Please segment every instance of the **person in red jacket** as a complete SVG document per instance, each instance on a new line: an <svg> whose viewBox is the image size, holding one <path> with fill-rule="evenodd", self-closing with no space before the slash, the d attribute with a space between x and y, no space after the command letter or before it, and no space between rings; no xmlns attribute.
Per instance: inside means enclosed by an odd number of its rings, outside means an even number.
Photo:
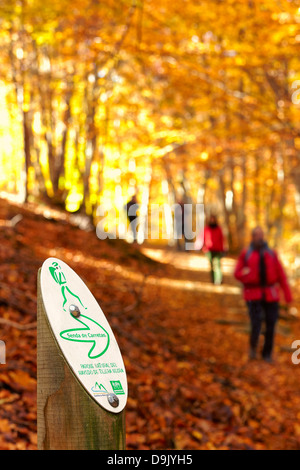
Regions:
<svg viewBox="0 0 300 470"><path fill-rule="evenodd" d="M221 259L223 255L224 249L224 238L222 230L218 223L215 215L211 215L208 223L205 227L204 232L204 241L203 250L207 255L209 259L211 268L211 277L214 284L222 284L222 278Z"/></svg>
<svg viewBox="0 0 300 470"><path fill-rule="evenodd" d="M292 301L292 296L285 272L276 252L270 249L264 237L264 233L261 227L256 227L252 232L252 241L249 248L244 250L239 257L234 274L236 278L243 284L244 290L244 298L248 306L249 314L251 323L250 346L250 359L255 359L260 335L263 317L264 315L266 324L265 339L262 354L264 360L271 362L276 322L279 315L280 287L282 289L286 302L289 303Z"/></svg>

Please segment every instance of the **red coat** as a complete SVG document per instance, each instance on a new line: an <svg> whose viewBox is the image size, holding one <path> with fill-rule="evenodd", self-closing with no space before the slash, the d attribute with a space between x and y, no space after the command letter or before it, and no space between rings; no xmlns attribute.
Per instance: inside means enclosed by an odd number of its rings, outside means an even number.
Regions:
<svg viewBox="0 0 300 470"><path fill-rule="evenodd" d="M267 302L278 302L280 299L280 287L282 288L286 302L289 303L293 299L286 275L275 251L272 250L267 247L264 252L264 258L266 273L266 284L264 287L260 285L260 255L258 250L244 250L239 257L234 274L237 280L238 280L244 285L244 299L247 301L256 300L260 300L264 297ZM247 267L251 270L248 274L243 274L242 270Z"/></svg>
<svg viewBox="0 0 300 470"><path fill-rule="evenodd" d="M223 233L221 229L218 225L214 227L207 225L204 230L204 245L203 249L204 251L223 252L224 250L224 240Z"/></svg>

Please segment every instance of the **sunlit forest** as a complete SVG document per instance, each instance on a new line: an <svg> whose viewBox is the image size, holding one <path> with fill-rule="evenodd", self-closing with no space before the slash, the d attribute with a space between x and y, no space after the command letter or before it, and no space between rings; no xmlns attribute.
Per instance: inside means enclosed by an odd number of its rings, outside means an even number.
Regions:
<svg viewBox="0 0 300 470"><path fill-rule="evenodd" d="M299 79L300 10L298 1L194 1L154 3L149 1L74 1L41 2L37 0L9 1L1 0L0 134L1 144L1 190L31 202L50 203L72 212L81 211L94 218L98 204L122 208L128 196L138 189L141 203L146 207L150 202L172 202L178 197L178 193L221 213L232 248L242 247L249 224L266 223L275 244L287 237L296 246L299 241L290 239L299 226L300 202L299 150L300 146L299 107Z"/></svg>
<svg viewBox="0 0 300 470"><path fill-rule="evenodd" d="M0 217L1 221L0 306L1 339L7 341L7 364L0 367L0 405L0 448L36 448L35 402L36 364L31 344L36 341L36 273L46 256L56 256L68 262L88 282L116 331L125 360L131 393L128 399L127 445L128 449L243 449L300 448L300 417L299 376L286 353L300 330L296 317L282 317L277 350L283 354L276 374L258 363L246 372L240 365L247 344L245 307L232 274L238 253L249 243L252 227L263 226L270 245L278 251L293 282L297 307L300 289L300 0L51 0L0 0ZM208 281L209 270L201 253L176 253L176 242L164 237L169 228L162 223L162 240L138 238L138 244L129 244L124 240L100 240L94 235L102 215L99 206L121 218L123 230L127 223L124 206L136 194L140 214L146 221L152 204L173 206L177 201L203 205L205 215L216 214L227 240L223 285L215 288ZM113 231L117 222L113 216L106 217L106 233ZM168 411L166 395L170 393L175 407ZM138 390L144 390L145 405L139 405ZM68 225L71 220L87 221L82 225ZM179 393L174 370L180 376ZM28 353L25 362L22 358L22 350ZM134 341L129 335L134 324ZM8 221L20 215L15 224ZM134 362L141 356L140 367ZM234 343L240 351L231 350Z"/></svg>

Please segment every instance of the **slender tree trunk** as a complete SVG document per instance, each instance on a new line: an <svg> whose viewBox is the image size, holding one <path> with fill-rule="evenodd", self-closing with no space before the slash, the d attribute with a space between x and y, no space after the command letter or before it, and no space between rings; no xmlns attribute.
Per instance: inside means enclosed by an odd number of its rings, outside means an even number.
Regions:
<svg viewBox="0 0 300 470"><path fill-rule="evenodd" d="M248 197L247 186L247 164L246 166L247 159L246 155L243 155L242 158L242 166L241 164L242 176L243 188L242 193L241 206L239 211L239 215L238 219L237 228L239 235L239 243L240 241L239 249L240 249L245 246L246 238L246 219L247 221L246 213L247 195Z"/></svg>
<svg viewBox="0 0 300 470"><path fill-rule="evenodd" d="M29 185L29 169L31 165L31 155L30 157L31 149L32 138L31 123L31 113L27 110L25 111L24 103L25 83L25 66L22 62L19 66L16 63L16 58L14 54L14 48L13 29L11 28L10 32L11 36L11 40L9 52L12 74L12 79L16 95L17 103L22 117L23 137L24 159L25 162L24 167L25 178L24 185L24 202L27 202L30 190Z"/></svg>
<svg viewBox="0 0 300 470"><path fill-rule="evenodd" d="M219 172L219 187L220 191L221 201L223 208L224 217L227 235L228 247L230 252L233 248L233 238L231 229L230 218L230 214L226 206L226 188L224 179L223 170Z"/></svg>
<svg viewBox="0 0 300 470"><path fill-rule="evenodd" d="M26 203L27 202L30 191L29 184L29 169L31 165L31 158L30 154L31 150L31 129L29 116L29 112L27 112L23 111L23 135L24 143L25 165L25 195L24 199Z"/></svg>
<svg viewBox="0 0 300 470"><path fill-rule="evenodd" d="M67 142L69 133L71 114L71 106L70 104L73 93L73 87L71 84L71 87L67 94L66 99L66 107L63 119L64 130L62 136L62 141L60 151L56 154L54 170L53 179L52 183L55 195L58 196L62 203L65 203L65 200L67 193L65 190L61 191L59 186L60 178L64 176L65 172L65 158Z"/></svg>
<svg viewBox="0 0 300 470"><path fill-rule="evenodd" d="M255 214L255 221L256 225L260 225L260 185L259 181L260 173L260 167L259 160L260 156L256 154L255 159L255 165L254 186L254 194Z"/></svg>

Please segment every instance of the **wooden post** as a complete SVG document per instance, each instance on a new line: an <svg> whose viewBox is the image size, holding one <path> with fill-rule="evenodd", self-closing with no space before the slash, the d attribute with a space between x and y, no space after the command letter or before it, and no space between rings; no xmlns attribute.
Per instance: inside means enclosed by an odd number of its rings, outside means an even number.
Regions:
<svg viewBox="0 0 300 470"><path fill-rule="evenodd" d="M38 311L37 321L38 325L37 340L37 366L38 370L37 377L38 384L37 389L38 450L125 450L125 410L118 413L111 413L102 408L86 391L76 378L60 350L48 321L41 293L41 283L40 278L41 270L38 272Z"/></svg>

